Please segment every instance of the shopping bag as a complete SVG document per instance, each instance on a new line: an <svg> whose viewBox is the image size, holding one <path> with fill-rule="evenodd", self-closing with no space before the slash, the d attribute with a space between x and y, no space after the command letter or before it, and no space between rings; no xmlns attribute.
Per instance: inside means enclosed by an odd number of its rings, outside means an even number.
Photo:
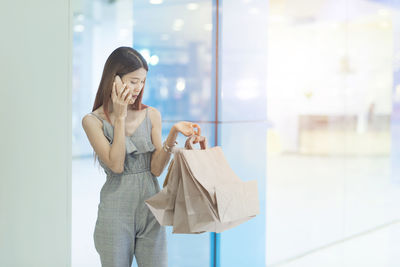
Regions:
<svg viewBox="0 0 400 267"><path fill-rule="evenodd" d="M180 177L179 168L176 167L176 162L173 157L168 167L168 171L165 180L168 181L168 184L164 186L162 190L158 193L145 201L146 204L157 220L160 224L165 226L169 225L171 226L173 222L174 211L176 198Z"/></svg>
<svg viewBox="0 0 400 267"><path fill-rule="evenodd" d="M173 233L189 233L194 234L206 232L221 232L236 226L256 216L259 212L257 185L256 181L243 182L237 177L229 166L223 154L221 147L208 148L206 137L201 137L199 144L201 149L193 149L194 135L186 139L185 148L177 148L174 152L174 157L169 166L166 178L167 182L160 192L146 201L147 205L161 225L173 225Z"/></svg>
<svg viewBox="0 0 400 267"><path fill-rule="evenodd" d="M190 230L194 232L204 231L217 232L221 232L236 226L252 218L259 213L259 206L256 180L252 181L244 182L236 175L230 167L223 154L221 147L208 148L205 136L200 142L201 150L192 149L193 145L193 138L188 138L185 144L186 150L181 150L177 157L182 161L180 165L181 169L183 188Z"/></svg>

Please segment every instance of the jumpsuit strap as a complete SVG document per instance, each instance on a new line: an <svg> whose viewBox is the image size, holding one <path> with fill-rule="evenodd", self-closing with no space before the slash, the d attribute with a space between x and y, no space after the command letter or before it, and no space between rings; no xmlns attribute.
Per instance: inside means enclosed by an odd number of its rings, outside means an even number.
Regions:
<svg viewBox="0 0 400 267"><path fill-rule="evenodd" d="M89 113L92 115L93 115L103 122L104 119L102 118L98 115L93 112Z"/></svg>
<svg viewBox="0 0 400 267"><path fill-rule="evenodd" d="M150 126L148 125L152 122L150 122L150 118L148 116L148 109L149 109L147 106L146 111L145 119L146 121L146 127L148 135L149 133L151 134Z"/></svg>

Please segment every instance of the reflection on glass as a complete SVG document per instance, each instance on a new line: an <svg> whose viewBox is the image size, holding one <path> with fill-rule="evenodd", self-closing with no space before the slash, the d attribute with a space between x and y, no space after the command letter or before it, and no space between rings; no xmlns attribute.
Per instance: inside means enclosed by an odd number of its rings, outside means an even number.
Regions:
<svg viewBox="0 0 400 267"><path fill-rule="evenodd" d="M267 264L275 264L293 260L300 266L326 266L320 250L324 246L369 230L399 218L399 211L394 204L399 202L400 188L391 175L391 153L399 153L393 150L392 142L400 136L392 134L392 112L393 68L392 61L397 50L393 49L394 35L393 21L399 13L392 1L341 0L337 1L304 1L300 2L270 1L268 57L268 118L272 125L268 130L267 229ZM348 261L348 257L356 255L362 260L356 266L368 265L370 259L356 251L343 256L338 249L327 250L332 260L332 266L342 266L340 260ZM372 243L362 252L371 255L381 255L373 249ZM300 255L313 252L304 259L295 259ZM383 254L386 248L386 243L380 247Z"/></svg>
<svg viewBox="0 0 400 267"><path fill-rule="evenodd" d="M146 59L149 65L145 93L142 100L144 104L156 107L162 113L163 125L163 141L174 123L181 120L198 122L202 129L202 134L208 138L210 146L213 146L214 135L213 124L209 122L214 118L213 112L214 98L212 91L211 77L212 5L211 1L192 2L151 0L128 1L74 0L72 4L73 10L73 115L73 154L75 158L73 165L74 169L73 184L73 205L72 258L73 266L99 266L99 260L93 244L93 229L96 215L89 212L97 210L99 187L104 182L105 174L93 166L93 151L81 126L81 118L91 111L101 74L108 55L118 46L131 46L138 50ZM169 266L199 267L208 266L210 262L210 237L208 233L200 235L174 235L168 231L168 254ZM178 140L180 146L184 146L184 139L181 135ZM166 171L160 177L160 185L165 177ZM80 208L84 207L86 212Z"/></svg>
<svg viewBox="0 0 400 267"><path fill-rule="evenodd" d="M266 164L267 119L266 106L267 82L268 78L267 71L267 24L268 6L266 1L260 0L247 1L236 0L224 2L221 7L222 11L220 31L221 35L220 54L220 94L219 119L219 142L230 165L242 180L257 180L260 213L256 217L239 226L220 234L220 267L243 266L265 266L266 216L265 202Z"/></svg>
<svg viewBox="0 0 400 267"><path fill-rule="evenodd" d="M134 1L134 15L136 23L133 32L133 44L140 51L145 51L148 62L153 62L148 73L146 85L146 93L143 98L143 102L151 106L155 106L161 112L164 123L163 128L163 135L167 135L174 122L181 120L190 121L209 121L213 119L212 107L214 102L213 98L211 80L211 42L212 38L211 31L202 26L212 22L211 1L203 1L193 4L177 1L166 1L156 5L143 1ZM168 238L169 265L174 266L185 266L198 267L209 266L210 258L210 235L206 233L199 235L173 235L170 228L167 232ZM203 135L207 137L211 146L214 137L206 134L212 132L212 124L199 123ZM179 146L184 146L184 139L178 139Z"/></svg>
<svg viewBox="0 0 400 267"><path fill-rule="evenodd" d="M211 28L203 25L211 25L212 21L211 1L203 1L196 3L187 3L176 1L170 1L157 5L152 5L144 0L134 2L134 14L136 23L133 32L134 46L141 51L146 51L147 59L154 62L148 74L147 93L144 97L144 101L150 105L159 108L164 120L185 120L208 121L213 119L212 109L213 105L212 97L211 70L211 46L212 36Z"/></svg>

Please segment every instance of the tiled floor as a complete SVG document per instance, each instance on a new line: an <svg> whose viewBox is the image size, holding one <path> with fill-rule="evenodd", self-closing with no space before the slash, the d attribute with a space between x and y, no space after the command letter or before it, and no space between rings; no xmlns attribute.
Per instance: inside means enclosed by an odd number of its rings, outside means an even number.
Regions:
<svg viewBox="0 0 400 267"><path fill-rule="evenodd" d="M97 207L99 200L99 193L101 188L105 181L105 175L103 170L98 170L97 167L93 166L93 158L87 158L89 159L73 160L72 165L72 267L101 267L100 259L95 249L93 241L93 234L95 223L97 216Z"/></svg>
<svg viewBox="0 0 400 267"><path fill-rule="evenodd" d="M391 160L387 157L313 157L294 155L270 156L267 162L267 266L302 266L306 267L333 266L374 266L378 267L395 266L400 266L400 257L394 257L393 250L399 250L400 236L400 224L395 224L379 230L367 232L377 227L400 219L400 185L391 173ZM345 242L326 247L328 245L352 236L356 236ZM297 258L304 254L308 256Z"/></svg>
<svg viewBox="0 0 400 267"><path fill-rule="evenodd" d="M397 254L400 250L400 222L394 223L381 228L375 229L390 222L394 222L400 218L400 184L394 180L390 172L391 166L390 159L385 157L363 158L305 157L291 155L282 157L269 157L267 164L267 266L302 267L389 267L400 266L400 258ZM100 190L105 180L104 171L93 165L93 158L73 160L72 195L72 267L101 266L98 255L93 245L93 233L96 217ZM207 244L208 236L199 237ZM175 242L181 242L177 238Z"/></svg>
<svg viewBox="0 0 400 267"><path fill-rule="evenodd" d="M358 236L349 239L315 251L305 255L301 255L293 259L270 266L297 267L307 267L319 266L328 267L396 267L400 266L400 259L399 255L400 249L400 220L383 228Z"/></svg>

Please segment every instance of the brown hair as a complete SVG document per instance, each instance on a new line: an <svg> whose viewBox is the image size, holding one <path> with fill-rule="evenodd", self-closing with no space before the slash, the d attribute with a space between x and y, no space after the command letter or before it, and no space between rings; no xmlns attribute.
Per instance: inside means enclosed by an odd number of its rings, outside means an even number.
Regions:
<svg viewBox="0 0 400 267"><path fill-rule="evenodd" d="M111 95L113 82L116 75L121 77L126 74L137 70L143 68L148 72L148 66L146 61L142 55L134 49L130 47L119 47L112 52L106 61L92 110L93 111L103 105L103 108L107 121L111 122L109 117L108 104ZM148 106L141 103L146 80L144 81L144 85L134 104L127 106L134 110L141 110Z"/></svg>
<svg viewBox="0 0 400 267"><path fill-rule="evenodd" d="M121 77L126 74L137 70L143 68L148 72L148 65L145 59L139 52L134 49L130 47L119 47L110 54L105 63L102 75L98 89L96 95L92 111L96 111L102 104L104 112L107 121L111 124L111 121L109 117L108 105L111 98L112 86L116 75ZM142 98L146 81L145 79L143 87L140 93L135 100L134 104L128 104L128 108L134 110L141 110L149 106L142 104ZM96 161L97 156L94 151L95 159Z"/></svg>

